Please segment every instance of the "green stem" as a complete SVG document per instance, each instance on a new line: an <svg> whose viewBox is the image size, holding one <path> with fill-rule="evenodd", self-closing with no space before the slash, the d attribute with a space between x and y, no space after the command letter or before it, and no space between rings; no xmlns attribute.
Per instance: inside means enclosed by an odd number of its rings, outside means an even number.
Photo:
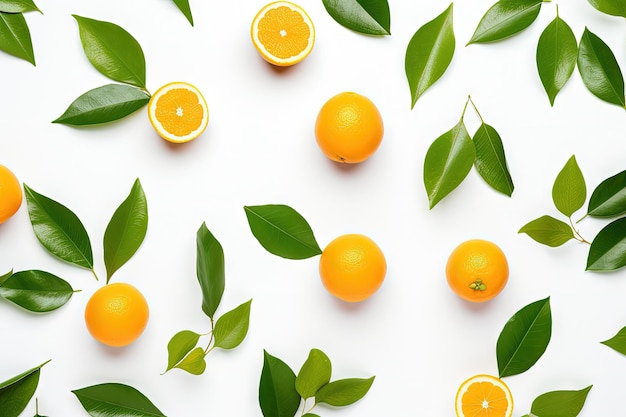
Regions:
<svg viewBox="0 0 626 417"><path fill-rule="evenodd" d="M464 106L460 120L463 121L468 105L471 100L468 94L468 98Z"/></svg>
<svg viewBox="0 0 626 417"><path fill-rule="evenodd" d="M484 124L484 120L481 115L472 99L468 95L468 99L471 103L473 107L475 112L479 118L481 122L481 124Z"/></svg>
<svg viewBox="0 0 626 417"><path fill-rule="evenodd" d="M588 213L586 213L583 217L579 219L576 223L577 224L583 220L588 216Z"/></svg>
<svg viewBox="0 0 626 417"><path fill-rule="evenodd" d="M317 403L314 403L312 407L310 407L305 413L305 408L303 404L303 412L302 416L303 415L311 413L312 410L316 407ZM305 402L306 404L306 399Z"/></svg>
<svg viewBox="0 0 626 417"><path fill-rule="evenodd" d="M94 268L91 268L91 271L97 282L98 280L99 282L99 279L96 273ZM108 278L107 280L107 285L108 283Z"/></svg>
<svg viewBox="0 0 626 417"><path fill-rule="evenodd" d="M574 234L574 238L577 240L578 240L583 243L592 244L585 239L584 239L577 229L576 229L573 221L570 215L569 219L570 225Z"/></svg>
<svg viewBox="0 0 626 417"><path fill-rule="evenodd" d="M212 317L210 318L211 324L210 338L205 351L205 355L207 355L211 350L215 347L210 345L213 343L214 337L214 321Z"/></svg>

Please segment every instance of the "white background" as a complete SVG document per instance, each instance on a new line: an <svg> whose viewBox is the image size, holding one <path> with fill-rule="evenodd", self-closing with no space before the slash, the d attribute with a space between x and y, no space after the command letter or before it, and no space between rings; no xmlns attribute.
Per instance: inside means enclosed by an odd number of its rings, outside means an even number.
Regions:
<svg viewBox="0 0 626 417"><path fill-rule="evenodd" d="M536 71L535 50L540 33L555 16L558 1L545 3L535 24L517 36L495 44L465 46L492 0L463 1L454 3L455 56L445 75L410 109L410 94L404 71L404 52L413 32L448 8L449 2L390 0L392 36L371 38L345 29L329 17L321 1L300 0L317 27L316 45L308 59L289 69L275 69L262 60L250 42L249 25L264 0L190 2L196 25L192 28L172 2L143 0L95 2L39 0L43 15L27 13L38 66L0 53L3 83L0 101L0 160L31 188L66 205L77 214L90 234L99 282L89 272L61 262L45 251L32 233L25 202L14 217L0 226L0 273L38 268L54 273L81 290L60 310L44 315L31 314L7 302L0 302L0 381L51 359L42 370L38 391L40 413L51 417L87 415L71 390L106 382L121 382L138 388L167 416L261 416L257 393L265 349L298 371L312 347L324 350L333 362L333 379L377 376L368 396L343 410L320 406L314 411L323 416L453 416L455 391L466 378L478 373L497 374L495 342L507 319L524 305L549 296L553 317L553 337L543 357L528 372L505 379L515 398L515 416L528 413L533 399L544 392L593 386L581 416L620 415L626 371L626 358L601 344L626 324L626 271L605 274L584 272L588 246L573 241L553 250L516 231L527 222L544 214L560 217L551 201L552 182L569 157L575 154L590 191L604 179L626 169L625 110L601 101L585 89L577 69L551 108ZM120 121L99 127L75 128L52 123L80 93L111 82L90 65L81 48L77 26L72 14L113 22L128 30L140 43L146 56L148 90L178 79L195 84L206 96L211 114L208 130L192 143L175 147L160 139L150 126L145 108ZM374 298L357 305L344 304L326 293L318 277L318 258L292 262L267 253L250 233L243 205L287 204L299 211L309 222L321 247L343 233L365 233L383 249L389 265L386 281ZM148 198L150 220L146 239L136 255L114 275L112 282L130 282L144 293L152 310L148 327L139 340L124 349L107 348L90 337L82 316L88 297L104 283L102 236L111 216L138 177ZM201 311L201 293L195 274L195 234L203 221L223 245L226 259L226 288L218 315L252 298L250 333L237 350L211 352L205 374L195 377L177 369L165 375L167 341L179 330L209 331L209 320ZM432 141L457 123L469 94L485 120L500 132L516 190L510 198L491 190L474 169L455 191L429 211L422 175L424 155ZM341 166L326 159L315 143L313 123L324 101L342 91L356 91L376 102L385 123L385 137L377 153L359 166ZM459 299L446 285L444 270L448 255L457 244L472 237L495 241L509 257L510 283L496 299L478 306ZM625 21L598 12L584 0L562 2L559 13L580 40L585 25L610 45L622 68L626 69ZM608 222L587 218L578 225L588 241ZM469 109L465 121L472 135L479 121ZM34 415L34 400L22 415Z"/></svg>

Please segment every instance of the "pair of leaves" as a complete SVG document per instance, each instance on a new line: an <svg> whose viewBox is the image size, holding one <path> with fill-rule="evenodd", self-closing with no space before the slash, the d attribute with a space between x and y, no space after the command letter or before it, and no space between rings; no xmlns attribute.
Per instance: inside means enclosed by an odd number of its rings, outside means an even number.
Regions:
<svg viewBox="0 0 626 417"><path fill-rule="evenodd" d="M194 23L192 14L190 6L188 0L172 0L187 19L191 26L194 26Z"/></svg>
<svg viewBox="0 0 626 417"><path fill-rule="evenodd" d="M363 34L374 35L390 35L390 15L389 6L387 0L323 0L324 7L332 18L341 25L347 28Z"/></svg>
<svg viewBox="0 0 626 417"><path fill-rule="evenodd" d="M29 28L23 14L29 12L41 12L32 0L0 0L0 49L9 54L25 60L35 66L35 60L31 37Z"/></svg>
<svg viewBox="0 0 626 417"><path fill-rule="evenodd" d="M159 417L166 417L146 396L136 389L128 385L117 383L105 383L74 390L72 391L90 416L96 417L107 416Z"/></svg>
<svg viewBox="0 0 626 417"><path fill-rule="evenodd" d="M312 349L297 376L285 362L264 351L264 361L259 388L259 403L264 417L293 417L296 413L302 400L314 398L314 404L303 416L314 416L309 410L322 403L337 407L347 406L354 403L364 397L370 389L375 377L365 378L350 378L331 381L332 367L330 360L325 353L318 349Z"/></svg>
<svg viewBox="0 0 626 417"><path fill-rule="evenodd" d="M531 406L531 413L522 417L528 417L531 415L537 417L575 417L579 415L586 401L588 394L592 387L592 385L580 390L563 390L547 392L537 397L533 402Z"/></svg>
<svg viewBox="0 0 626 417"><path fill-rule="evenodd" d="M41 369L49 360L39 365L5 381L0 383L0 408L3 417L18 417L26 407L32 398L37 388L39 381Z"/></svg>
<svg viewBox="0 0 626 417"><path fill-rule="evenodd" d="M0 277L0 297L1 297L29 311L40 313L49 312L59 308L69 301L74 292L70 284L64 280L48 272L37 270L27 270L14 273L10 272Z"/></svg>
<svg viewBox="0 0 626 417"><path fill-rule="evenodd" d="M591 5L598 10L606 14L617 16L626 17L626 0L588 0Z"/></svg>
<svg viewBox="0 0 626 417"><path fill-rule="evenodd" d="M73 101L63 114L52 122L69 125L89 125L105 123L117 120L129 115L148 103L151 97L146 88L146 67L144 54L140 45L134 37L121 27L112 23L73 15L78 24L81 43L85 54L92 65L101 73L107 77L123 84L110 84L95 88L83 94Z"/></svg>

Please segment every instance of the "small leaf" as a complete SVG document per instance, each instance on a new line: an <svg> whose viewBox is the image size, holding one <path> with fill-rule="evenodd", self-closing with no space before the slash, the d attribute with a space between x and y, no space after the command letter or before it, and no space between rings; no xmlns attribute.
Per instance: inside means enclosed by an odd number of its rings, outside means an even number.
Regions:
<svg viewBox="0 0 626 417"><path fill-rule="evenodd" d="M35 234L40 243L53 255L69 263L88 269L93 270L93 255L89 237L82 223L73 212L61 204L36 192L24 184L24 188L30 220Z"/></svg>
<svg viewBox="0 0 626 417"><path fill-rule="evenodd" d="M585 85L589 91L597 97L609 103L624 106L625 102L624 81L621 69L613 53L607 44L592 32L585 28L579 47L577 63L580 74Z"/></svg>
<svg viewBox="0 0 626 417"><path fill-rule="evenodd" d="M496 349L499 374L500 378L523 373L532 367L544 353L550 341L552 324L551 311L548 298L534 302L522 308L508 320L498 338Z"/></svg>
<svg viewBox="0 0 626 417"><path fill-rule="evenodd" d="M584 405L588 394L593 385L591 385L579 391L569 390L553 391L541 395L534 400L531 407L531 415L541 417L577 417Z"/></svg>
<svg viewBox="0 0 626 417"><path fill-rule="evenodd" d="M571 217L573 213L579 209L584 205L586 198L586 184L582 173L577 163L575 156L572 156L566 163L555 179L552 190L552 196L554 204L559 211L567 217Z"/></svg>
<svg viewBox="0 0 626 417"><path fill-rule="evenodd" d="M196 268L198 280L200 284L203 296L202 309L205 314L212 319L221 301L225 285L225 266L224 255L222 247L218 240L214 237L203 222L197 233L197 264Z"/></svg>
<svg viewBox="0 0 626 417"><path fill-rule="evenodd" d="M623 171L601 182L594 190L590 198L588 206L588 215L595 217L612 217L626 213L626 171Z"/></svg>
<svg viewBox="0 0 626 417"><path fill-rule="evenodd" d="M148 220L147 201L139 179L136 179L130 192L127 197L116 210L108 224L104 236L104 259L107 272L107 283L112 275L133 256L141 245L146 235Z"/></svg>
<svg viewBox="0 0 626 417"><path fill-rule="evenodd" d="M474 163L478 172L485 181L494 189L508 196L512 194L514 187L507 165L503 145L500 137L497 131L490 125L482 123L473 138L476 154Z"/></svg>
<svg viewBox="0 0 626 417"><path fill-rule="evenodd" d="M150 95L143 91L131 86L115 84L110 84L104 86L98 87L83 94L73 101L63 114L52 122L69 125L91 125L105 123L117 120L127 116L142 107L149 102Z"/></svg>
<svg viewBox="0 0 626 417"><path fill-rule="evenodd" d="M390 35L390 17L389 6L387 0L323 0L323 4L331 17L340 24L345 27L360 33L374 35Z"/></svg>
<svg viewBox="0 0 626 417"><path fill-rule="evenodd" d="M105 383L71 391L73 392L81 403L84 409L93 417L115 416L150 417L165 417L165 415L144 395L136 389L130 386L118 383Z"/></svg>
<svg viewBox="0 0 626 417"><path fill-rule="evenodd" d="M302 398L306 399L314 396L320 388L330 382L332 370L331 361L325 353L318 349L311 349L307 359L304 363L299 372L296 379L295 384L296 389Z"/></svg>
<svg viewBox="0 0 626 417"><path fill-rule="evenodd" d="M375 377L371 377L367 379L363 379L353 378L337 380L329 383L320 388L315 397L316 403L325 403L334 406L347 406L359 400L365 396L369 390L373 382Z"/></svg>
<svg viewBox="0 0 626 417"><path fill-rule="evenodd" d="M420 96L444 74L452 60L455 48L455 39L453 27L453 2L449 7L441 14L431 21L425 24L416 31L408 44L405 56L405 70L411 93L412 101L411 108L413 108Z"/></svg>
<svg viewBox="0 0 626 417"><path fill-rule="evenodd" d="M74 291L68 282L48 272L36 270L29 270L15 273L3 282L0 282L0 297L4 298L27 310L35 312L48 312L57 309L65 304L70 299Z"/></svg>
<svg viewBox="0 0 626 417"><path fill-rule="evenodd" d="M577 40L572 30L568 24L558 16L545 28L541 35L537 46L536 59L539 76L550 101L551 106L553 107L556 96L570 78L576 65L578 50Z"/></svg>
<svg viewBox="0 0 626 417"><path fill-rule="evenodd" d="M289 259L305 259L321 254L321 250L307 221L294 209L285 205L265 205L263 206L244 206L249 225L254 236L267 251L275 255Z"/></svg>
<svg viewBox="0 0 626 417"><path fill-rule="evenodd" d="M188 0L173 0L176 5L179 9L184 15L192 26L194 26L193 18L190 6Z"/></svg>
<svg viewBox="0 0 626 417"><path fill-rule="evenodd" d="M3 275L0 275L0 286L10 278L13 274L13 270L12 270L7 273Z"/></svg>
<svg viewBox="0 0 626 417"><path fill-rule="evenodd" d="M517 233L525 233L534 240L542 244L552 247L557 247L574 238L572 227L566 223L553 217L545 215L528 223L521 228Z"/></svg>
<svg viewBox="0 0 626 417"><path fill-rule="evenodd" d="M145 89L146 77L145 60L143 50L137 41L125 30L119 26L109 22L101 21L79 16L73 15L78 24L80 37L83 49L88 59L95 68L104 75L111 79L119 82L133 85Z"/></svg>
<svg viewBox="0 0 626 417"><path fill-rule="evenodd" d="M0 409L3 417L18 417L29 403L37 388L40 376L40 370L49 360L42 364L5 381L0 383Z"/></svg>
<svg viewBox="0 0 626 417"><path fill-rule="evenodd" d="M624 355L626 355L626 327L621 328L612 338L601 342L603 344Z"/></svg>
<svg viewBox="0 0 626 417"><path fill-rule="evenodd" d="M206 360L205 362L206 353L201 347L197 347L190 352L182 361L175 366L175 367L194 375L201 375L205 371L206 367Z"/></svg>
<svg viewBox="0 0 626 417"><path fill-rule="evenodd" d="M40 10L32 0L0 0L0 12L9 13L23 13L36 11L41 12Z"/></svg>
<svg viewBox="0 0 626 417"><path fill-rule="evenodd" d="M307 413L302 416L303 417L320 417L319 415L311 413Z"/></svg>
<svg viewBox="0 0 626 417"><path fill-rule="evenodd" d="M498 41L514 35L529 27L536 19L539 13L543 0L500 0L489 9L482 18L468 44L477 43L484 43Z"/></svg>
<svg viewBox="0 0 626 417"><path fill-rule="evenodd" d="M252 300L250 300L219 317L215 324L215 328L213 333L215 340L215 346L224 349L233 349L243 342L248 332L250 315L250 307Z"/></svg>
<svg viewBox="0 0 626 417"><path fill-rule="evenodd" d="M12 55L25 60L35 66L35 60L30 32L23 14L19 13L6 13L0 12L0 49Z"/></svg>
<svg viewBox="0 0 626 417"><path fill-rule="evenodd" d="M184 330L177 333L172 337L167 346L168 354L168 364L165 373L175 367L198 343L200 336L199 334L188 330Z"/></svg>
<svg viewBox="0 0 626 417"><path fill-rule="evenodd" d="M300 405L301 399L295 388L295 382L296 376L289 366L279 359L264 351L264 361L259 388L259 403L264 417L293 417L296 413Z"/></svg>
<svg viewBox="0 0 626 417"><path fill-rule="evenodd" d="M587 260L587 265L586 270L595 271L611 271L621 268L626 265L626 217L614 221L603 228L592 241Z"/></svg>
<svg viewBox="0 0 626 417"><path fill-rule="evenodd" d="M626 17L626 0L588 0L591 5L598 10L606 14L617 16Z"/></svg>
<svg viewBox="0 0 626 417"><path fill-rule="evenodd" d="M424 183L428 196L430 209L457 187L465 178L471 169L475 159L475 150L474 145L462 120L454 128L437 138L431 145L426 154L424 164Z"/></svg>

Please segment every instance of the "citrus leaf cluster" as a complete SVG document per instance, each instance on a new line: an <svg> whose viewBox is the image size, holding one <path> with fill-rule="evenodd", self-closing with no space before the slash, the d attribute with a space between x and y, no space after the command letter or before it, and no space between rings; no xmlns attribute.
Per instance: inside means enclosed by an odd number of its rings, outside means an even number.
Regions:
<svg viewBox="0 0 626 417"><path fill-rule="evenodd" d="M383 36L391 34L390 29L390 12L387 0L323 0L324 7L328 13L336 22L349 29L362 34Z"/></svg>
<svg viewBox="0 0 626 417"><path fill-rule="evenodd" d="M39 365L5 381L0 383L0 408L3 417L18 417L26 407L32 398L37 388L40 378L41 368L51 360L49 360Z"/></svg>
<svg viewBox="0 0 626 417"><path fill-rule="evenodd" d="M30 31L23 13L32 12L42 12L32 0L0 0L0 49L9 54L29 62L35 67L35 59Z"/></svg>

